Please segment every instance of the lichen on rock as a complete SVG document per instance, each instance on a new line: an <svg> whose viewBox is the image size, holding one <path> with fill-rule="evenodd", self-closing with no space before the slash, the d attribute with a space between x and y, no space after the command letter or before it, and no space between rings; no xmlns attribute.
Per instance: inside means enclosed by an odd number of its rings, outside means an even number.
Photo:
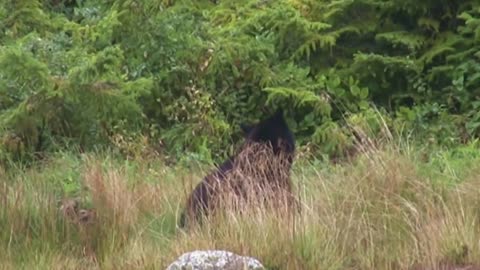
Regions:
<svg viewBox="0 0 480 270"><path fill-rule="evenodd" d="M167 270L264 270L264 267L257 259L238 255L231 252L220 250L206 250L204 251L195 251L186 253L182 255L174 262L167 267Z"/></svg>

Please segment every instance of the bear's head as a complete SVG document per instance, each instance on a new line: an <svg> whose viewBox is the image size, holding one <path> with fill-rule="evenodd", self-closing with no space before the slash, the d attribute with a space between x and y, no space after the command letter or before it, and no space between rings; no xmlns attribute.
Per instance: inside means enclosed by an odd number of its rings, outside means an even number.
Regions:
<svg viewBox="0 0 480 270"><path fill-rule="evenodd" d="M245 136L246 142L263 143L269 144L273 149L273 153L277 155L282 152L285 154L293 155L295 150L295 142L294 137L287 124L283 114L283 110L279 109L273 115L254 125L249 125L243 124L240 126Z"/></svg>

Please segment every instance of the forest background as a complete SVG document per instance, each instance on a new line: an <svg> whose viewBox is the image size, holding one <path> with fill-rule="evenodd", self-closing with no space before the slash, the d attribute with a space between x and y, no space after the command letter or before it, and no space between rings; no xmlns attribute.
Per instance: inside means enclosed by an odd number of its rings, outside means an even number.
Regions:
<svg viewBox="0 0 480 270"><path fill-rule="evenodd" d="M232 153L232 144L241 138L238 124L257 121L277 107L283 107L299 144L319 155L341 155L353 142L352 130L360 129L375 138L385 125L396 134L414 134L418 141L444 145L455 145L475 139L480 131L480 52L480 11L477 1L358 0L354 1L175 1L44 1L20 0L3 2L0 8L1 49L0 56L0 152L2 159L32 159L37 154L75 147L83 151L102 148L115 149L126 155L139 150L130 148L137 142L177 159L190 155L200 158L217 161ZM383 119L381 126L378 122L379 114Z"/></svg>

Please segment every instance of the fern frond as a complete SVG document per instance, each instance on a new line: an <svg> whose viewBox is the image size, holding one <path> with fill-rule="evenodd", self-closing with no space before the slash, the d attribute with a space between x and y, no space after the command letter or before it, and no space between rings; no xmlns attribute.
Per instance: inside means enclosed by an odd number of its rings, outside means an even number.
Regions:
<svg viewBox="0 0 480 270"><path fill-rule="evenodd" d="M391 32L381 33L376 35L376 40L381 40L393 45L394 47L399 45L404 47L408 49L409 51L414 52L420 49L425 44L426 40L424 36L412 33L405 31L397 31L395 32Z"/></svg>

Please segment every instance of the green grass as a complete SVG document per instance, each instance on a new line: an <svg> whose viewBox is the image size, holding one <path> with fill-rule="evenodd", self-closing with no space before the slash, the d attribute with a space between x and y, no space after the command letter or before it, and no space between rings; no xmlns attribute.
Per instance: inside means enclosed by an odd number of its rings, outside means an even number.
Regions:
<svg viewBox="0 0 480 270"><path fill-rule="evenodd" d="M129 161L119 160L105 154L89 155L57 154L38 167L0 169L0 259L2 269L162 269L184 252L199 249L225 249L242 254L256 257L270 269L413 269L417 266L437 268L442 264L480 265L480 210L480 154L475 143L455 149L424 151L405 146L389 146L361 154L351 163L333 165L319 161L296 160L292 179L304 205L302 214L293 221L282 219L264 211L251 212L217 219L188 233L176 230L175 222L189 192L207 171L201 165L188 169L166 166L158 159L148 158ZM97 215L94 224L79 226L68 222L60 211L58 201L65 197L79 197L83 208L95 208Z"/></svg>

